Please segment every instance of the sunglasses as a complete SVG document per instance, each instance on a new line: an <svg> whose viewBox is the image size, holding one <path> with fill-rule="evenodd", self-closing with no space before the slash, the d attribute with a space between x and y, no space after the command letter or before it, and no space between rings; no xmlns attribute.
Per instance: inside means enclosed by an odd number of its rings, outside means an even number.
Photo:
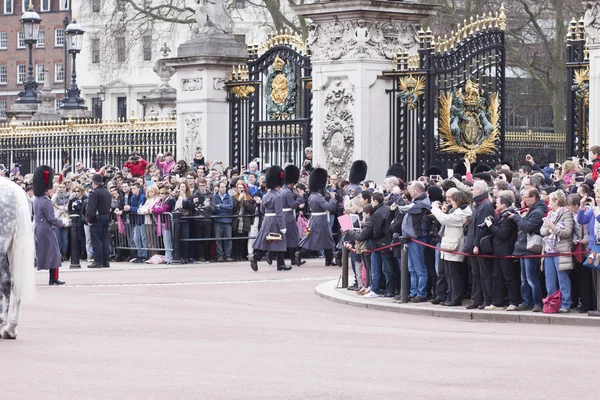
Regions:
<svg viewBox="0 0 600 400"><path fill-rule="evenodd" d="M76 190L73 192L77 193L81 193L81 191L80 190Z"/></svg>

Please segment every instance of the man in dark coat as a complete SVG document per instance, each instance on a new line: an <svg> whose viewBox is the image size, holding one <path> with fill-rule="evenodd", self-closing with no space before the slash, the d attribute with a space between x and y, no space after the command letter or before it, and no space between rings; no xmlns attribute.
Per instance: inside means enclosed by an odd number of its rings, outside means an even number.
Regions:
<svg viewBox="0 0 600 400"><path fill-rule="evenodd" d="M489 198L488 187L485 181L476 181L473 186L473 194L474 210L472 214L464 244L463 252L476 255L480 253L480 241L489 231L484 222L488 216L494 216L494 207ZM485 257L469 257L469 261L471 269L473 282L471 294L471 303L465 308L470 309L478 308L482 309L492 304L492 291L493 259Z"/></svg>
<svg viewBox="0 0 600 400"><path fill-rule="evenodd" d="M68 226L69 222L67 219L59 219L54 216L54 210L48 192L52 188L54 172L52 168L48 166L41 166L36 169L33 178L33 190L35 197L33 205L35 221L35 234L37 270L49 270L49 285L63 285L65 282L59 280L59 270L62 260L57 239L53 226L61 227Z"/></svg>
<svg viewBox="0 0 600 400"><path fill-rule="evenodd" d="M254 254L249 258L251 267L254 271L258 270L258 263L267 252L276 254L277 266L277 271L286 271L292 268L285 265L284 256L286 249L286 234L287 230L283 214L283 202L279 193L284 181L284 172L281 166L270 166L266 173L266 185L269 190L263 197L261 203L261 211L264 215L264 219L261 227L253 245L254 250Z"/></svg>
<svg viewBox="0 0 600 400"><path fill-rule="evenodd" d="M295 266L295 254L298 250L298 246L300 239L299 230L296 223L296 218L295 211L300 205L305 203L305 199L295 194L293 190L294 185L298 182L300 175L299 168L294 165L288 165L284 170L284 184L279 192L280 197L282 198L283 216L286 227L286 243L289 255L291 259L291 264Z"/></svg>
<svg viewBox="0 0 600 400"><path fill-rule="evenodd" d="M335 245L333 238L328 216L330 212L335 212L337 208L337 202L329 193L323 194L327 184L327 170L320 168L316 168L311 174L309 178L309 188L311 193L308 200L308 205L311 211L311 215L307 233L301 240L299 244L301 248L308 250L317 251L324 250L326 266L336 265L333 261L333 252ZM298 265L300 253L296 251L296 262Z"/></svg>
<svg viewBox="0 0 600 400"><path fill-rule="evenodd" d="M87 267L89 268L109 268L109 241L108 237L109 215L111 204L111 195L104 187L103 177L99 174L94 174L92 178L92 184L94 189L90 195L88 201L87 218L87 222L90 227L90 231L94 256L94 262Z"/></svg>

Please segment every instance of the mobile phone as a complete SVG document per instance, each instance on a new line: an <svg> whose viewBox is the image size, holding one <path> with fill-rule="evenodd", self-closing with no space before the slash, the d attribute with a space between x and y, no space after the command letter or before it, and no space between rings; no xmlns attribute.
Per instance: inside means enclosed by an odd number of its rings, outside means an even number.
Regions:
<svg viewBox="0 0 600 400"><path fill-rule="evenodd" d="M441 179L440 175L430 175L430 180L437 181L441 180Z"/></svg>
<svg viewBox="0 0 600 400"><path fill-rule="evenodd" d="M576 176L578 177L575 177L575 182L581 183L585 182L585 177L580 176Z"/></svg>

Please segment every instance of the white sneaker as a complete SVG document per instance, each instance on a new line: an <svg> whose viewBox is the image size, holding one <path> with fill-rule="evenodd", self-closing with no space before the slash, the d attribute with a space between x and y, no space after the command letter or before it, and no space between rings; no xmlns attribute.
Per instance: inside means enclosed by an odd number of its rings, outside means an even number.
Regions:
<svg viewBox="0 0 600 400"><path fill-rule="evenodd" d="M129 262L133 263L136 262L137 258L132 258L132 260L131 258Z"/></svg>
<svg viewBox="0 0 600 400"><path fill-rule="evenodd" d="M504 308L505 307L500 307L492 305L489 305L484 308L485 311L490 311L503 310Z"/></svg>
<svg viewBox="0 0 600 400"><path fill-rule="evenodd" d="M364 295L365 298L377 298L381 296L376 293L372 291L370 292L369 293Z"/></svg>
<svg viewBox="0 0 600 400"><path fill-rule="evenodd" d="M507 311L515 311L517 307L518 306L513 305L509 305L506 310Z"/></svg>

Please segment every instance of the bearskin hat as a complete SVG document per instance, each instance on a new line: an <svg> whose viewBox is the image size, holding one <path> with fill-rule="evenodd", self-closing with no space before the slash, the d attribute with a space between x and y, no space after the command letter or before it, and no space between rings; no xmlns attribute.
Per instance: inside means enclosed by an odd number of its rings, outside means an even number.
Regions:
<svg viewBox="0 0 600 400"><path fill-rule="evenodd" d="M289 165L285 167L284 172L284 183L287 184L295 184L299 181L300 175L300 171L298 167L294 165Z"/></svg>
<svg viewBox="0 0 600 400"><path fill-rule="evenodd" d="M317 168L310 174L309 181L309 188L311 192L318 192L325 189L327 185L327 179L328 175L327 170L321 168Z"/></svg>
<svg viewBox="0 0 600 400"><path fill-rule="evenodd" d="M396 164L391 165L386 173L386 177L389 176L394 176L400 179L404 180L405 178L405 169L404 165L400 163L396 163Z"/></svg>
<svg viewBox="0 0 600 400"><path fill-rule="evenodd" d="M485 164L479 164L472 170L473 174L488 172L491 170L490 166L489 166Z"/></svg>
<svg viewBox="0 0 600 400"><path fill-rule="evenodd" d="M282 186L284 181L284 171L280 166L274 165L267 169L266 174L266 186L270 189L274 189L279 186Z"/></svg>
<svg viewBox="0 0 600 400"><path fill-rule="evenodd" d="M466 168L463 162L460 163L456 164L453 168L454 173L462 176L466 175Z"/></svg>
<svg viewBox="0 0 600 400"><path fill-rule="evenodd" d="M357 160L352 163L349 175L349 182L354 184L358 184L366 179L368 166L366 162L362 160Z"/></svg>
<svg viewBox="0 0 600 400"><path fill-rule="evenodd" d="M432 166L432 167L427 168L424 175L426 176L439 175L441 176L443 174L442 169L436 166Z"/></svg>
<svg viewBox="0 0 600 400"><path fill-rule="evenodd" d="M37 168L34 173L32 183L34 195L37 197L45 196L44 195L47 191L53 187L54 171L52 167L46 165L42 165Z"/></svg>

